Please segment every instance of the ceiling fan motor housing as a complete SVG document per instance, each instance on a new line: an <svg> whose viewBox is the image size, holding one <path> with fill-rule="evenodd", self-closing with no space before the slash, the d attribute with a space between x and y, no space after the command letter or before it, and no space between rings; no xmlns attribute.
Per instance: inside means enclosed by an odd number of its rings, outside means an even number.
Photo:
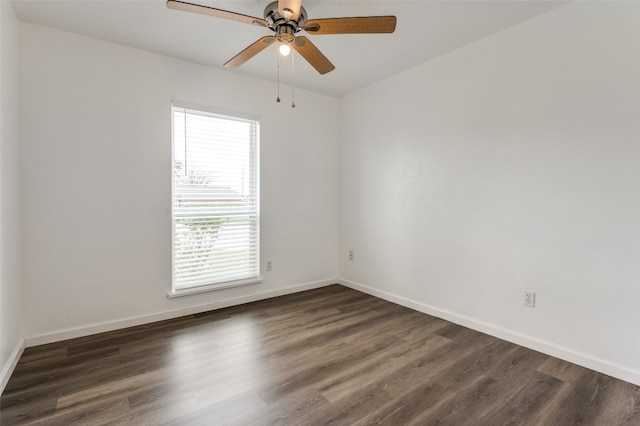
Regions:
<svg viewBox="0 0 640 426"><path fill-rule="evenodd" d="M294 34L302 30L304 24L307 20L307 13L304 7L300 7L300 11L296 19L292 19L288 20L283 17L278 10L278 2L274 1L267 6L264 11L264 19L268 22L269 26L276 34L278 41L285 42L292 42L294 39Z"/></svg>

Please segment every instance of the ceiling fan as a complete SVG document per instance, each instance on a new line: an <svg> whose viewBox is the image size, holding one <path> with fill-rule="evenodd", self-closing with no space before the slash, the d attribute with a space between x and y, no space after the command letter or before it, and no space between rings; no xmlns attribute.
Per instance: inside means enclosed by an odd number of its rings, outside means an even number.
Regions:
<svg viewBox="0 0 640 426"><path fill-rule="evenodd" d="M274 1L267 5L264 11L264 19L254 17L234 12L186 2L179 0L167 0L167 6L173 9L208 15L254 25L261 25L273 31L274 35L262 37L224 64L225 67L238 67L276 41L280 43L280 53L286 56L292 47L321 74L326 74L336 68L307 37L295 35L304 30L309 34L349 34L394 33L396 25L396 16L386 16L347 17L316 19L307 20L308 15L302 4L302 0L284 0Z"/></svg>

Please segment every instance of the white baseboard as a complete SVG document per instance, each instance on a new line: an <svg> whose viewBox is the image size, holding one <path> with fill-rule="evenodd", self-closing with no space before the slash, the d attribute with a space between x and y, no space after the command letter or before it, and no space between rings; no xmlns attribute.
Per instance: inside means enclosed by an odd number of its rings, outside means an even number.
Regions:
<svg viewBox="0 0 640 426"><path fill-rule="evenodd" d="M111 331L180 317L252 302L299 292L322 287L338 283L337 279L325 280L301 284L281 289L228 299L206 304L199 305L137 317L129 318L85 326L26 338L26 347L30 347Z"/></svg>
<svg viewBox="0 0 640 426"><path fill-rule="evenodd" d="M549 355L640 386L640 372L566 348L561 345L516 332L494 324L486 323L470 317L415 301L407 298L384 291L378 290L359 283L340 278L337 283L345 286L371 295L451 322Z"/></svg>
<svg viewBox="0 0 640 426"><path fill-rule="evenodd" d="M4 365L0 374L0 395L3 393L6 386L25 348L25 339L20 339L20 340L12 352L10 356L5 365Z"/></svg>

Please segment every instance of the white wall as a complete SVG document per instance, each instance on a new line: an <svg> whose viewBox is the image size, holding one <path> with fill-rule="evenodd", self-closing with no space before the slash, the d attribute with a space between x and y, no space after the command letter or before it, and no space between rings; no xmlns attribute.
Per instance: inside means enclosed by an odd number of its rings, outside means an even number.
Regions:
<svg viewBox="0 0 640 426"><path fill-rule="evenodd" d="M4 388L22 350L24 338L23 333L22 299L21 278L19 187L19 166L18 99L17 83L18 79L18 21L9 2L0 1L0 394Z"/></svg>
<svg viewBox="0 0 640 426"><path fill-rule="evenodd" d="M341 104L340 181L340 272L344 283L640 384L640 113L640 4L629 2L575 2L344 98ZM537 305L533 310L522 305L524 289L537 292ZM347 261L347 250L355 250L355 261Z"/></svg>
<svg viewBox="0 0 640 426"><path fill-rule="evenodd" d="M30 24L22 24L20 51L21 71L22 207L23 211L24 281L28 345L194 312L335 282L337 271L337 100L297 89L295 110L286 102L275 104L276 85L151 53ZM273 272L264 272L264 283L185 297L167 299L171 284L170 165L170 106L173 99L261 116L262 260L273 260Z"/></svg>

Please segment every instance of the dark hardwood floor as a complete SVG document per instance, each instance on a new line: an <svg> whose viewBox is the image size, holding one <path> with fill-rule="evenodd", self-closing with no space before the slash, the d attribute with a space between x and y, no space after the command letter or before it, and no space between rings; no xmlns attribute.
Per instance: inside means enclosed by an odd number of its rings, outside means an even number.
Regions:
<svg viewBox="0 0 640 426"><path fill-rule="evenodd" d="M336 285L323 288L197 315L26 349L0 400L1 425L121 424L126 425L314 425L323 424L348 425L433 425L640 425L640 391L639 387L460 326Z"/></svg>

